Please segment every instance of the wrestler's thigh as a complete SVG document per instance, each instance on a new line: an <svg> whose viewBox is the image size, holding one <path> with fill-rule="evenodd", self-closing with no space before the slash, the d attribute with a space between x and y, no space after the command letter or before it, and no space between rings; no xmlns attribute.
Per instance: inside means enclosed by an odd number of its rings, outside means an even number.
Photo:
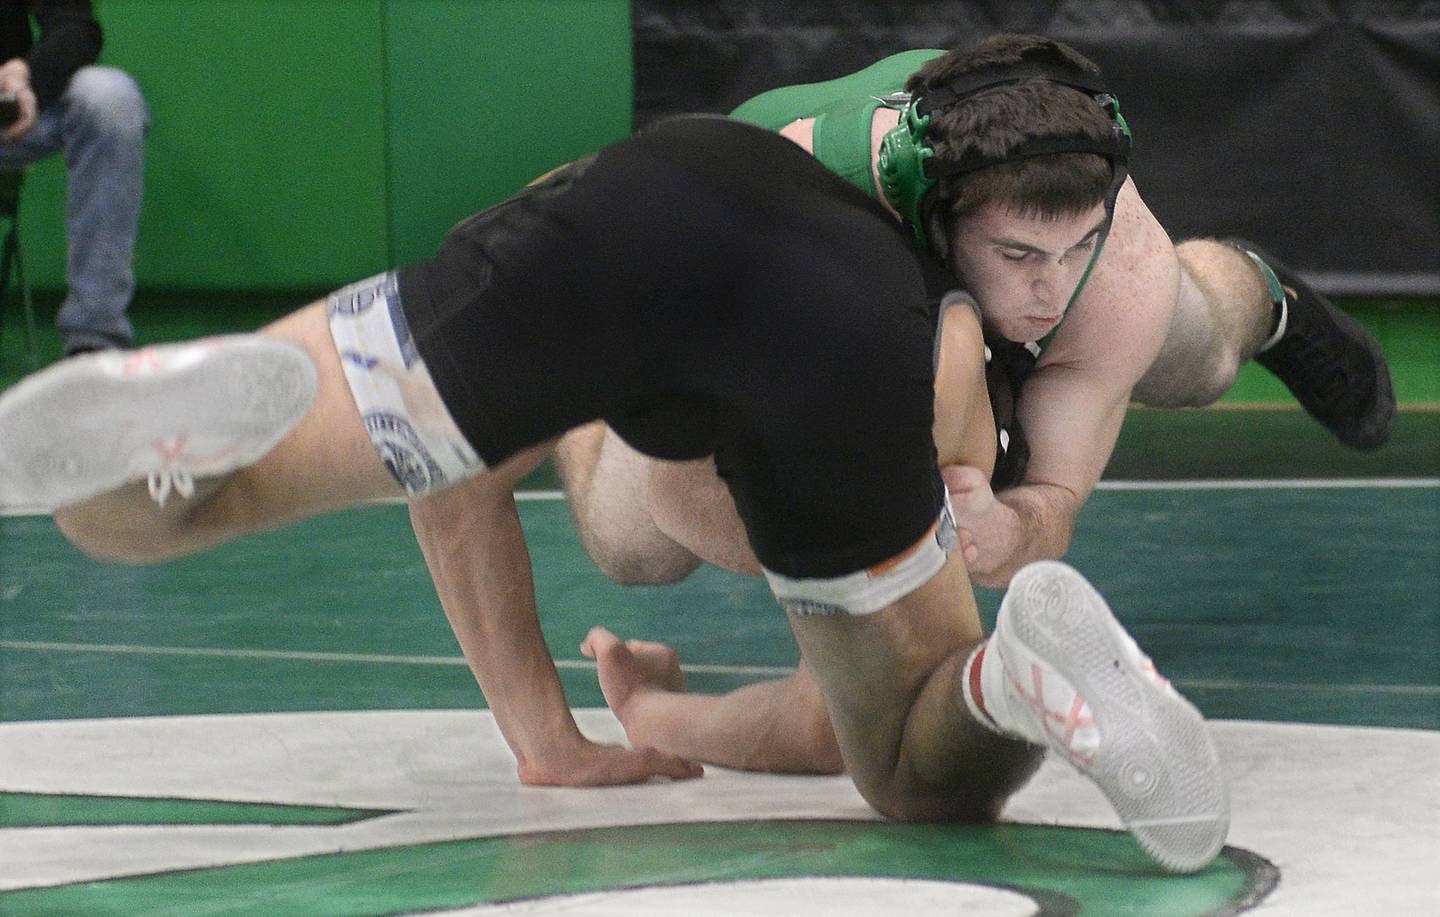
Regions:
<svg viewBox="0 0 1440 917"><path fill-rule="evenodd" d="M626 444L604 424L594 423L567 433L555 455L580 539L590 557L611 580L628 585L655 585L675 582L685 578L700 564L698 558L659 529L654 519L649 484L653 462Z"/></svg>
<svg viewBox="0 0 1440 917"><path fill-rule="evenodd" d="M1182 268L1176 307L1159 354L1134 389L1133 400L1155 407L1178 407L1204 405L1213 400L1212 389L1222 382L1215 382L1217 358L1225 343L1208 297L1188 271Z"/></svg>
<svg viewBox="0 0 1440 917"><path fill-rule="evenodd" d="M317 369L318 385L313 405L302 419L266 457L232 475L197 512L191 523L202 530L208 522L241 530L264 528L317 514L387 498L403 497L405 493L381 460L356 407L330 333L325 301L315 302L263 328L259 333L299 344L309 353Z"/></svg>

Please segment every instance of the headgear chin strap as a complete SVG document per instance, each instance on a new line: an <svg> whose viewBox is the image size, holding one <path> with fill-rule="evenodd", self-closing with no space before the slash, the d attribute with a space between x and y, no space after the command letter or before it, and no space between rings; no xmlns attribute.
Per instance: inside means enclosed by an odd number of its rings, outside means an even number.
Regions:
<svg viewBox="0 0 1440 917"><path fill-rule="evenodd" d="M1127 176L1131 134L1114 97L1093 77L1033 61L1015 65L987 68L964 75L928 95L904 101L898 125L886 134L880 145L877 167L882 193L911 228L922 247L930 247L926 224L932 202L928 202L929 193L942 178L957 176L1016 159L1067 152L1086 152L1102 155L1111 161L1112 180L1105 197L1106 220L1097 243L1102 243L1113 219L1115 202ZM957 160L939 159L924 137L934 113L954 106L988 89L1039 78L1067 86L1088 94L1105 109L1113 128L1108 142L1082 136L1047 136L1025 141L1000 158L988 157L971 148Z"/></svg>

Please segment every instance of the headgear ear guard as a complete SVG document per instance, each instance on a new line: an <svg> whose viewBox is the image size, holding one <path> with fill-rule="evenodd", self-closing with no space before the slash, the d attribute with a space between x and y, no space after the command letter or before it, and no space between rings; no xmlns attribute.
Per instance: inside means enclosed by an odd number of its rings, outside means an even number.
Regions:
<svg viewBox="0 0 1440 917"><path fill-rule="evenodd" d="M990 67L967 74L925 96L911 99L902 108L899 124L882 138L877 164L881 188L887 200L911 227L921 245L928 248L927 217L935 202L927 200L929 193L942 178L956 176L1020 158L1066 152L1091 152L1111 160L1112 180L1105 197L1106 220L1098 241L1102 242L1110 227L1116 199L1127 177L1131 133L1119 109L1118 100L1103 87L1097 78L1037 62L1026 62L1015 65ZM1025 141L1000 158L987 157L972 148L956 161L938 159L925 137L932 115L989 89L1037 77L1085 92L1104 108L1113 128L1108 143L1084 136L1048 136ZM940 239L942 257L949 257Z"/></svg>

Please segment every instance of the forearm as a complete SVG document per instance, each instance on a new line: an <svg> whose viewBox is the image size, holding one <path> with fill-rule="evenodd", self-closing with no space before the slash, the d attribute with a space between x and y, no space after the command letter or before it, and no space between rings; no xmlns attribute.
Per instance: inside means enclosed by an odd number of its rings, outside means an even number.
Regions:
<svg viewBox="0 0 1440 917"><path fill-rule="evenodd" d="M1061 558L1067 551L1073 535L1076 518L1083 500L1068 488L1049 484L1023 484L996 494L996 498L1003 510L1002 518L1008 531L1004 539L1009 549L997 565L985 571L971 571L971 578L980 585L992 588L1004 588L1019 569L1036 560Z"/></svg>
<svg viewBox="0 0 1440 917"><path fill-rule="evenodd" d="M987 564L980 582L991 587L1006 585L1017 570L1034 560L1062 558L1070 545L1078 513L1097 485L1110 458L1126 416L1132 384L1146 355L1134 351L1146 349L1123 335L1125 347L1116 344L1098 330L1089 327L1089 336L1070 342L1068 360L1058 354L1054 363L1043 365L1026 381L1016 413L1029 445L1029 456L1022 484L994 494L1008 517L1006 550L998 552L1001 562ZM1075 357L1074 351L1089 348L1107 355L1100 361L1085 353ZM1042 358L1042 363L1066 343L1058 339Z"/></svg>
<svg viewBox="0 0 1440 917"><path fill-rule="evenodd" d="M822 696L804 668L794 676L745 686L720 696L667 691L650 691L637 694L626 707L624 721L631 742L646 745L689 759L737 769L776 773L834 774L843 771L843 764Z"/></svg>
<svg viewBox="0 0 1440 917"><path fill-rule="evenodd" d="M453 500L442 494L411 505L412 523L449 622L500 729L517 758L519 775L524 782L544 782L543 771L580 738L538 623L528 551L512 497L476 494L475 504Z"/></svg>

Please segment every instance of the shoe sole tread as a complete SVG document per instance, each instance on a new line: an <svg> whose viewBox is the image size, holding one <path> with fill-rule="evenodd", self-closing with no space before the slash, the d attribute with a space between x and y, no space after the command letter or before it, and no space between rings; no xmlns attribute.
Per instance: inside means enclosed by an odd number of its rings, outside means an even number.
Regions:
<svg viewBox="0 0 1440 917"><path fill-rule="evenodd" d="M1228 800L1218 757L1199 712L1184 698L1164 690L1126 654L1116 630L1119 626L1101 596L1075 570L1059 563L1038 563L1017 574L1007 594L1004 626L1015 640L1066 678L1087 702L1102 740L1092 763L1070 760L1097 784L1144 849L1166 868L1183 872L1201 868L1221 850L1228 825ZM999 641L1003 658L1006 639Z"/></svg>
<svg viewBox="0 0 1440 917"><path fill-rule="evenodd" d="M50 507L62 506L102 494L137 479L132 460L155 442L177 435L238 444L226 457L227 469L203 468L199 472L213 474L250 464L270 451L308 409L316 388L315 364L299 347L281 340L247 335L179 347L213 346L213 351L143 375L119 375L113 353L71 358L17 384L0 401L0 472L10 479L5 502Z"/></svg>

